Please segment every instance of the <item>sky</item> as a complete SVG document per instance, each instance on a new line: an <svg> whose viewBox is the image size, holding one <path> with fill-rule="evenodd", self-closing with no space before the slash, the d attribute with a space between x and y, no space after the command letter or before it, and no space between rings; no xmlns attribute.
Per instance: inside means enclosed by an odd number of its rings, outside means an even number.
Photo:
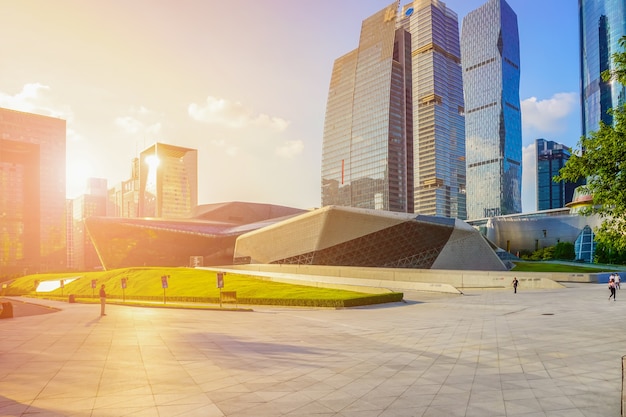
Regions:
<svg viewBox="0 0 626 417"><path fill-rule="evenodd" d="M0 107L63 118L67 121L67 198L74 198L84 192L87 177L107 178L109 188L130 177L132 158L156 142L198 149L198 204L238 201L278 204L305 209L320 207L322 138L327 96L334 60L357 47L362 21L393 2L389 0L134 0L0 0ZM535 139L543 138L576 147L581 134L579 86L578 23L576 2L569 0L507 0L518 16L520 43L520 94L523 130L523 157L522 212L536 211L535 164ZM458 15L460 27L464 15L484 4L485 0L449 0L444 3Z"/></svg>

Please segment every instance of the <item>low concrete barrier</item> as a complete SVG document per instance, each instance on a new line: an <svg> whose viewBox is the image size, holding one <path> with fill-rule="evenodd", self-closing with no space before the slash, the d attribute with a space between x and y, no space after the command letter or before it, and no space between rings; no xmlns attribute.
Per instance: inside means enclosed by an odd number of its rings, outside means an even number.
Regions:
<svg viewBox="0 0 626 417"><path fill-rule="evenodd" d="M249 264L247 265L232 265L221 267L203 267L203 269L253 275L275 281L331 288L347 289L370 293L378 293L393 290L408 290L453 293L459 294L466 290L477 289L512 289L513 276L518 278L520 290L529 289L555 289L565 287L556 281L567 281L571 274L533 273L502 271L423 270L419 269L343 267L332 266L261 264ZM578 282L588 282L582 276Z"/></svg>
<svg viewBox="0 0 626 417"><path fill-rule="evenodd" d="M540 273L500 271L470 271L448 270L433 270L390 268L371 268L303 265L277 265L251 264L249 265L236 265L224 267L229 269L241 271L251 271L278 274L285 274L295 278L302 275L309 276L332 278L331 282L339 282L339 278L348 278L360 280L353 285L374 286L381 286L399 288L407 283L438 284L446 284L453 287L457 290L472 289L496 289L511 288L513 277L517 277L520 282L520 289L551 289L564 288L556 281L567 281L570 274Z"/></svg>

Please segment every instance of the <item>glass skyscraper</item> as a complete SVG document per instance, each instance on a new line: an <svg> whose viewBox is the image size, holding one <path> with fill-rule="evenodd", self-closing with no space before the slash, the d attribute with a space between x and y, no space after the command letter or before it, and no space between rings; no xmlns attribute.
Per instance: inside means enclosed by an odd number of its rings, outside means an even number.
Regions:
<svg viewBox="0 0 626 417"><path fill-rule="evenodd" d="M537 170L537 210L539 211L565 207L567 203L571 202L573 198L575 188L583 183L583 181L575 183L567 181L561 181L557 182L553 181L553 177L559 174L560 169L563 168L571 156L571 152L567 146L540 138L536 140Z"/></svg>
<svg viewBox="0 0 626 417"><path fill-rule="evenodd" d="M466 219L466 196L465 129L462 75L457 15L439 0L416 0L402 7L399 24L411 33L414 145L414 204L416 213Z"/></svg>
<svg viewBox="0 0 626 417"><path fill-rule="evenodd" d="M591 132L598 130L600 120L610 126L613 122L612 118L607 111L625 103L626 93L624 86L617 82L604 82L601 78L601 73L606 70L615 68L612 58L613 53L622 51L618 44L620 38L626 34L626 2L622 0L579 0L580 47L582 122L582 133L585 137Z"/></svg>
<svg viewBox="0 0 626 417"><path fill-rule="evenodd" d="M413 168L412 137L410 57L410 38L405 31L396 29L396 14L398 2L394 3L363 21L358 48L337 59L333 67L327 104L324 132L322 163L322 206L337 205L402 212L413 212L411 172Z"/></svg>
<svg viewBox="0 0 626 417"><path fill-rule="evenodd" d="M398 15L399 1L363 21L358 48L336 60L333 67L326 112L322 159L322 206L335 205L465 218L465 182L463 101L457 16L438 0L420 0L403 7L402 13Z"/></svg>
<svg viewBox="0 0 626 417"><path fill-rule="evenodd" d="M482 6L468 14L462 21L461 46L465 108L465 129L467 168L467 209L468 219L473 219L518 213L521 211L522 149L520 100L519 95L520 67L519 38L516 14L504 0L490 0Z"/></svg>

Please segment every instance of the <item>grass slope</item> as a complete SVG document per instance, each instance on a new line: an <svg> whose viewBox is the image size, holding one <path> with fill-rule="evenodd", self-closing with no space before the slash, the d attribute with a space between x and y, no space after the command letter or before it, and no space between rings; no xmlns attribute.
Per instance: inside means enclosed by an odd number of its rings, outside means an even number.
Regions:
<svg viewBox="0 0 626 417"><path fill-rule="evenodd" d="M217 272L187 268L125 268L110 271L79 273L51 274L36 274L19 278L12 282L6 290L6 295L21 295L65 299L72 293L78 301L93 301L97 298L100 285L105 283L108 301L125 299L134 302L155 302L167 300L167 302L219 303L220 290L217 286ZM242 275L229 273L225 275L223 291L237 291L237 304L280 305L322 307L346 307L402 301L403 293L391 293L374 295L351 291L288 284ZM54 291L39 293L35 291L38 282L56 281L75 277L79 278ZM168 289L162 288L162 275L168 275ZM122 278L127 278L127 286L124 290L121 284ZM95 280L95 288L92 288L92 280Z"/></svg>

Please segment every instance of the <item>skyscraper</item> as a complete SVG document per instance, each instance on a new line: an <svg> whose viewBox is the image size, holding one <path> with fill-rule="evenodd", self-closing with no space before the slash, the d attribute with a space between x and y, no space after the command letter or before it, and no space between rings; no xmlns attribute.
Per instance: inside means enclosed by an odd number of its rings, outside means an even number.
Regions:
<svg viewBox="0 0 626 417"><path fill-rule="evenodd" d="M21 275L29 273L60 271L66 269L66 120L0 108L0 276Z"/></svg>
<svg viewBox="0 0 626 417"><path fill-rule="evenodd" d="M591 132L598 130L600 120L610 126L613 122L612 117L606 112L610 109L626 103L626 91L624 86L617 82L603 82L600 75L603 71L615 68L615 64L612 60L612 54L621 51L618 43L621 37L626 35L626 3L622 0L579 0L580 51L582 121L582 133L585 137Z"/></svg>
<svg viewBox="0 0 626 417"><path fill-rule="evenodd" d="M322 155L322 205L336 205L404 212L413 212L413 134L412 125L410 37L406 31L396 28L396 16L398 5L397 1L363 21L358 48L337 59L333 67L327 104Z"/></svg>
<svg viewBox="0 0 626 417"><path fill-rule="evenodd" d="M438 0L417 0L404 7L398 16L398 1L363 21L359 48L335 60L331 79L325 121L322 161L322 206L335 205L465 218L465 180L463 103L457 16Z"/></svg>
<svg viewBox="0 0 626 417"><path fill-rule="evenodd" d="M411 33L413 120L414 190L414 208L416 213L466 219L466 193L465 135L463 90L457 15L439 0L416 0L403 6L399 21L400 26Z"/></svg>
<svg viewBox="0 0 626 417"><path fill-rule="evenodd" d="M178 218L186 218L191 217L197 204L197 150L159 143L156 143L140 153L139 162L139 181L138 216L143 217Z"/></svg>
<svg viewBox="0 0 626 417"><path fill-rule="evenodd" d="M470 13L462 20L461 49L465 106L465 127L467 175L467 209L468 219L473 219L517 213L521 212L522 150L520 101L519 96L520 62L517 16L505 0L491 0Z"/></svg>
<svg viewBox="0 0 626 417"><path fill-rule="evenodd" d="M537 172L537 211L545 210L565 207L566 204L572 201L574 191L577 186L582 185L582 181L578 183L572 183L568 181L564 181L554 182L553 179L564 166L569 159L571 155L569 148L562 144L540 138L536 140Z"/></svg>

